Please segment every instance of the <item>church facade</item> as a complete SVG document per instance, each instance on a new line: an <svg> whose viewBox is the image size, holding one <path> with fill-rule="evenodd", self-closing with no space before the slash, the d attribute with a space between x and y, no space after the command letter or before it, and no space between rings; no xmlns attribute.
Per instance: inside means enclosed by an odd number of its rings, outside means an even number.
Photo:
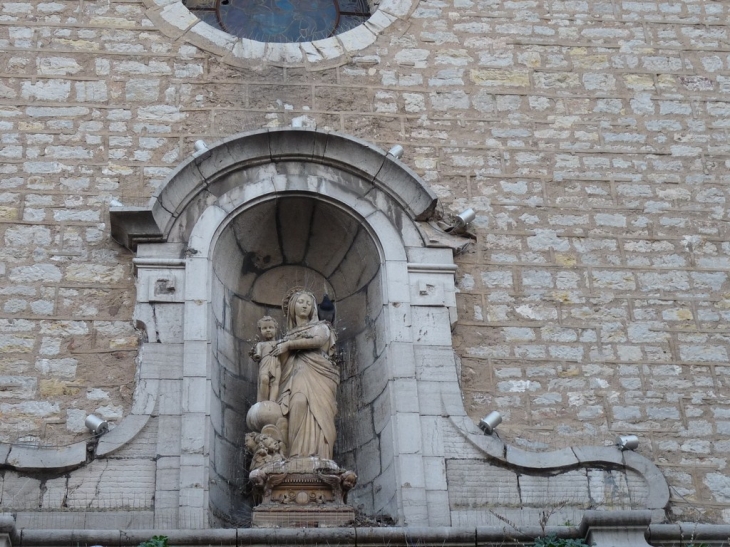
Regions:
<svg viewBox="0 0 730 547"><path fill-rule="evenodd" d="M727 224L728 6L718 2L619 2L467 0L390 0L363 6L335 2L343 27L308 41L267 42L262 32L285 32L274 25L247 31L227 2L165 0L1 2L0 159L0 459L3 463L1 509L14 517L7 530L89 530L248 531L256 502L249 486L246 412L256 400L256 321L266 314L285 326L281 298L296 285L334 301L340 379L334 460L359 475L349 497L359 527L433 527L433 534L504 526L534 537L549 529L571 538L607 526L652 530L653 545L687 536L691 524L719 537L730 520L728 338L730 247ZM503 420L493 429L479 430L480 420L496 410ZM636 435L639 447L621 451L615 438ZM94 430L89 415L107 424Z"/></svg>

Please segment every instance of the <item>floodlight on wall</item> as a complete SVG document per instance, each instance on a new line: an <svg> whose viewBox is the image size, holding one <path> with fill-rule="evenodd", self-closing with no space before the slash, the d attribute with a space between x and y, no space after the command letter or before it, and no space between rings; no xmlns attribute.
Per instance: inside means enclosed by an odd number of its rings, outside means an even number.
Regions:
<svg viewBox="0 0 730 547"><path fill-rule="evenodd" d="M400 159L402 158L404 153L404 148L400 145L398 144L394 146L389 150L388 155L390 155L396 158L396 159Z"/></svg>
<svg viewBox="0 0 730 547"><path fill-rule="evenodd" d="M202 152L208 150L208 145L202 140L196 140L194 144L195 151L198 152Z"/></svg>
<svg viewBox="0 0 730 547"><path fill-rule="evenodd" d="M629 450L637 450L639 443L639 438L635 435L620 435L616 437L615 443L618 448L622 451Z"/></svg>
<svg viewBox="0 0 730 547"><path fill-rule="evenodd" d="M475 219L476 215L473 209L470 208L465 210L456 216L454 220L454 230L459 231L464 229Z"/></svg>
<svg viewBox="0 0 730 547"><path fill-rule="evenodd" d="M502 416L498 411L493 411L482 419L480 419L479 426L485 434L490 435L493 433L496 428L502 421Z"/></svg>
<svg viewBox="0 0 730 547"><path fill-rule="evenodd" d="M91 431L94 435L99 436L104 434L108 432L108 422L97 416L91 414L86 417L85 422L85 427Z"/></svg>

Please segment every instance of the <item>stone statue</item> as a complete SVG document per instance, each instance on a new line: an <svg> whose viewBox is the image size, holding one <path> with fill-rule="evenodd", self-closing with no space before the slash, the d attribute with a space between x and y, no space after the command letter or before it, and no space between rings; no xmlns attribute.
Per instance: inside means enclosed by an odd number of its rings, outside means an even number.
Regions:
<svg viewBox="0 0 730 547"><path fill-rule="evenodd" d="M246 435L246 449L251 455L249 479L252 485L256 504L253 515L253 526L345 525L354 518L354 509L346 504L347 492L356 485L356 473L341 468L332 460L335 437L336 398L340 374L334 359L336 336L331 323L319 319L315 295L304 288L294 288L287 293L282 306L287 325L286 335L274 343L277 324L269 317L263 317L258 324L261 340L256 345L251 357L260 362L257 402L248 412L246 422L251 432Z"/></svg>
<svg viewBox="0 0 730 547"><path fill-rule="evenodd" d="M277 343L274 339L277 333L278 327L276 320L269 316L264 316L258 322L258 327L260 336L262 340L256 344L252 356L259 364L257 402L265 401L269 400L274 401L278 399L281 374L281 364L279 358L273 354L275 348Z"/></svg>
<svg viewBox="0 0 730 547"><path fill-rule="evenodd" d="M281 392L278 401L284 415L288 417L288 457L318 456L324 459L332 459L335 436L335 417L337 410L336 395L339 382L339 371L334 363L333 356L336 337L330 324L318 319L316 300L312 293L302 290L293 293L285 304L288 331L283 340L277 345L272 354L280 357L283 363L282 372Z"/></svg>

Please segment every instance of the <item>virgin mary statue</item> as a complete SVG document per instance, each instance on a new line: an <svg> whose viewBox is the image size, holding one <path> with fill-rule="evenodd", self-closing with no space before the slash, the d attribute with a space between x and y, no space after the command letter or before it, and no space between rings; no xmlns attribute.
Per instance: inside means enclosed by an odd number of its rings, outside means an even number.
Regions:
<svg viewBox="0 0 730 547"><path fill-rule="evenodd" d="M275 348L273 355L279 356L282 363L281 386L278 402L284 415L288 417L288 436L287 441L289 458L315 456L325 459L332 459L335 439L335 417L337 410L336 395L340 375L333 358L336 336L329 322L319 320L315 297L310 291L297 290L284 301L283 307L288 329L283 341Z"/></svg>

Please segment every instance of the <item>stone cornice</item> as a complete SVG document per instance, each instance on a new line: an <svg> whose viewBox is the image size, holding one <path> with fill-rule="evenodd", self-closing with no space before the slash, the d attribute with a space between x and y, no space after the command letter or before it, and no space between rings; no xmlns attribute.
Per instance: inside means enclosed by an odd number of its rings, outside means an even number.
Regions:
<svg viewBox="0 0 730 547"><path fill-rule="evenodd" d="M406 165L381 149L363 140L333 132L303 129L281 129L255 131L235 135L192 155L176 169L151 199L147 207L114 207L110 209L112 235L121 244L131 249L136 248L137 244L166 241L176 219L182 215L188 205L204 191L215 192L216 183L229 174L265 164L284 162L301 162L325 165L354 175L380 189L394 199L412 219L421 221L429 218L435 209L437 198L431 189Z"/></svg>

